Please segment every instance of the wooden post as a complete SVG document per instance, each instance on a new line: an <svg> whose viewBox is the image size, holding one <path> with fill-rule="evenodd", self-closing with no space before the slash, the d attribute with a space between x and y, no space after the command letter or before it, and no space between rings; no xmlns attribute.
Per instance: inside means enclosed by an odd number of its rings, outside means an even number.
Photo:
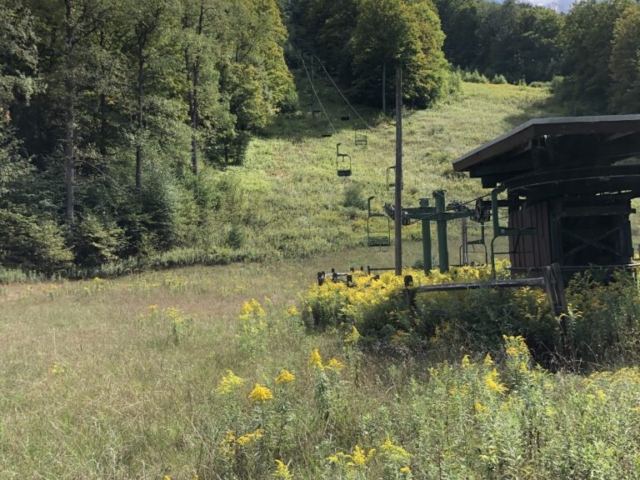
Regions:
<svg viewBox="0 0 640 480"><path fill-rule="evenodd" d="M402 69L399 65L396 69L396 151L395 186L395 213L394 217L395 225L395 275L402 275L402 179L403 175L402 166Z"/></svg>
<svg viewBox="0 0 640 480"><path fill-rule="evenodd" d="M463 216L462 221L462 241L461 264L464 265L469 265L468 252L468 233L467 218Z"/></svg>
<svg viewBox="0 0 640 480"><path fill-rule="evenodd" d="M423 252L423 266L425 274L429 274L433 267L432 264L432 249L431 236L430 221L427 217L421 220L422 224L422 230ZM425 208L429 207L429 199L425 198L420 200L420 206Z"/></svg>
<svg viewBox="0 0 640 480"><path fill-rule="evenodd" d="M449 272L448 242L447 244L447 220L444 218L439 218L436 223L437 223L438 246L439 252L439 268L441 273ZM435 199L436 212L441 216L443 216L446 208L445 203L445 192L442 190L438 190L433 192Z"/></svg>

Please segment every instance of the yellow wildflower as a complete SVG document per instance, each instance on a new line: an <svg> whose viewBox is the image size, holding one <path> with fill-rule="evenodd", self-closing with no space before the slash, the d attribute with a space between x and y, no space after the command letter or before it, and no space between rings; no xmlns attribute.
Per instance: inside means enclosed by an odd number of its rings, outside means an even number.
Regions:
<svg viewBox="0 0 640 480"><path fill-rule="evenodd" d="M197 472L195 472L192 478L192 480L199 480L199 476L198 476Z"/></svg>
<svg viewBox="0 0 640 480"><path fill-rule="evenodd" d="M408 460L412 455L402 447L397 445L393 444L389 436L387 436L385 443L381 447L382 452L390 457L395 461L399 462Z"/></svg>
<svg viewBox="0 0 640 480"><path fill-rule="evenodd" d="M339 371L345 368L345 365L337 359L336 358L332 358L328 363L326 367L327 368L335 371Z"/></svg>
<svg viewBox="0 0 640 480"><path fill-rule="evenodd" d="M310 364L320 369L324 368L322 361L322 359L318 349L316 347L312 352L312 353L309 360Z"/></svg>
<svg viewBox="0 0 640 480"><path fill-rule="evenodd" d="M276 384L279 384L288 383L294 380L296 376L284 368L280 373L276 379Z"/></svg>
<svg viewBox="0 0 640 480"><path fill-rule="evenodd" d="M254 299L250 299L252 300L244 303L239 316L240 320L246 320L250 318L258 317L258 318L266 316L266 314L264 310L258 301Z"/></svg>
<svg viewBox="0 0 640 480"><path fill-rule="evenodd" d="M231 392L235 387L241 385L245 380L235 375L231 370L227 370L227 375L222 378L219 383L216 389L216 393L223 394Z"/></svg>
<svg viewBox="0 0 640 480"><path fill-rule="evenodd" d="M495 368L485 376L485 383L488 389L491 391L503 394L505 393L507 389L504 385L499 382L499 374Z"/></svg>
<svg viewBox="0 0 640 480"><path fill-rule="evenodd" d="M65 373L65 369L63 366L56 363L55 362L52 366L52 371L51 369L52 374L56 375L57 374L63 374Z"/></svg>
<svg viewBox="0 0 640 480"><path fill-rule="evenodd" d="M361 336L359 332L355 326L353 326L351 332L346 334L344 342L348 345L352 345L357 343L360 340Z"/></svg>
<svg viewBox="0 0 640 480"><path fill-rule="evenodd" d="M171 480L171 477L169 475L165 475L163 478L163 480Z"/></svg>
<svg viewBox="0 0 640 480"><path fill-rule="evenodd" d="M349 457L353 461L346 464L352 466L361 467L365 465L375 454L375 449L372 449L367 453L361 448L357 445L355 445L353 453Z"/></svg>
<svg viewBox="0 0 640 480"><path fill-rule="evenodd" d="M257 429L255 432L249 433L241 436L236 439L236 443L241 446L244 446L250 443L263 437L264 436L263 431L262 429Z"/></svg>
<svg viewBox="0 0 640 480"><path fill-rule="evenodd" d="M410 467L406 466L404 466L399 469L400 473L405 474L405 475L411 473L411 471Z"/></svg>
<svg viewBox="0 0 640 480"><path fill-rule="evenodd" d="M281 460L275 459L276 466L276 470L272 475L277 478L289 480L293 478L293 477L289 469L287 464L286 464Z"/></svg>
<svg viewBox="0 0 640 480"><path fill-rule="evenodd" d="M466 368L470 366L471 364L470 360L469 355L464 355L464 356L462 359L461 366L464 368Z"/></svg>
<svg viewBox="0 0 640 480"><path fill-rule="evenodd" d="M479 402L475 402L475 407L476 413L482 413L488 411L489 409L488 407L484 405Z"/></svg>
<svg viewBox="0 0 640 480"><path fill-rule="evenodd" d="M154 304L148 307L148 310L153 313L157 312L158 310L158 306Z"/></svg>
<svg viewBox="0 0 640 480"><path fill-rule="evenodd" d="M255 402L263 403L268 400L272 400L273 396L271 390L267 387L256 383L254 389L249 395L249 399Z"/></svg>
<svg viewBox="0 0 640 480"><path fill-rule="evenodd" d="M488 352L484 360L483 364L487 366L493 365L494 363L490 354Z"/></svg>
<svg viewBox="0 0 640 480"><path fill-rule="evenodd" d="M291 316L295 316L299 314L299 312L296 306L292 306L287 310L287 314Z"/></svg>

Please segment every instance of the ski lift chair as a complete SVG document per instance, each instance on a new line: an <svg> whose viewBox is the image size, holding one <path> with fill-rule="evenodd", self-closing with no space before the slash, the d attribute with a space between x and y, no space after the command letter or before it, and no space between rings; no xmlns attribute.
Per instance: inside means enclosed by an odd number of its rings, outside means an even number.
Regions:
<svg viewBox="0 0 640 480"><path fill-rule="evenodd" d="M380 247L378 248L389 247L391 244L391 226L389 217L387 215L380 213L371 213L371 201L376 197L372 196L368 198L367 236L367 243L369 247Z"/></svg>
<svg viewBox="0 0 640 480"><path fill-rule="evenodd" d="M351 156L345 153L340 153L340 147L341 143L337 143L336 148L336 161L337 175L340 177L347 177L351 176L352 170L352 161Z"/></svg>

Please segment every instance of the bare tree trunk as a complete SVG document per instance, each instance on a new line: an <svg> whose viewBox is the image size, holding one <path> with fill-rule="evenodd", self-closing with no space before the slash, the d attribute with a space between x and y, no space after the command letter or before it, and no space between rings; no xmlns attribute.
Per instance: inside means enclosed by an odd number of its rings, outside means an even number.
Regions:
<svg viewBox="0 0 640 480"><path fill-rule="evenodd" d="M138 84L137 107L137 123L138 135L136 149L136 188L141 190L142 184L142 173L143 155L141 141L141 136L143 131L144 125L143 106L145 90L145 86L144 65L145 61L144 56L144 47L146 39L146 34L139 34L138 39Z"/></svg>
<svg viewBox="0 0 640 480"><path fill-rule="evenodd" d="M66 213L65 217L67 224L71 224L74 219L75 194L74 190L75 164L74 160L75 150L74 146L75 134L75 88L73 74L73 62L72 55L74 39L74 29L72 23L72 8L70 0L65 0L66 43L65 50L65 65L66 69L65 76L65 146L64 154L65 158Z"/></svg>
<svg viewBox="0 0 640 480"><path fill-rule="evenodd" d="M200 55L197 54L193 68L192 81L193 90L191 114L192 130L192 167L193 173L197 175L198 171L198 153L197 134L199 126L199 116L198 112L199 108L199 98L198 94L199 82ZM204 1L200 5L200 9L197 30L197 35L201 35L203 30L204 20Z"/></svg>

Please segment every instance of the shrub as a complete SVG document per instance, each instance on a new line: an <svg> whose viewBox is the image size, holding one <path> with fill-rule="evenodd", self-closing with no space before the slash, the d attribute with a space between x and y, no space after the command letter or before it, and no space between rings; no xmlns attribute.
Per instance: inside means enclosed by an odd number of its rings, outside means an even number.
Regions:
<svg viewBox="0 0 640 480"><path fill-rule="evenodd" d="M535 88L551 88L551 82L538 81L534 81L529 84L530 87Z"/></svg>
<svg viewBox="0 0 640 480"><path fill-rule="evenodd" d="M71 251L66 246L61 228L53 220L26 215L8 210L0 210L0 223L3 229L0 239L0 264L10 268L19 268L25 270L32 270L47 274L51 274L68 266L73 258Z"/></svg>
<svg viewBox="0 0 640 480"><path fill-rule="evenodd" d="M344 195L343 206L347 208L354 208L358 209L363 210L367 207L367 202L364 197L362 184L357 183L351 183L345 188Z"/></svg>
<svg viewBox="0 0 640 480"><path fill-rule="evenodd" d="M465 71L462 72L462 80L466 82L473 83L479 83L484 84L489 83L488 78L484 75L478 72L478 70L474 70L473 72Z"/></svg>
<svg viewBox="0 0 640 480"><path fill-rule="evenodd" d="M507 84L508 82L505 76L501 74L495 74L491 80L492 85L493 84Z"/></svg>

